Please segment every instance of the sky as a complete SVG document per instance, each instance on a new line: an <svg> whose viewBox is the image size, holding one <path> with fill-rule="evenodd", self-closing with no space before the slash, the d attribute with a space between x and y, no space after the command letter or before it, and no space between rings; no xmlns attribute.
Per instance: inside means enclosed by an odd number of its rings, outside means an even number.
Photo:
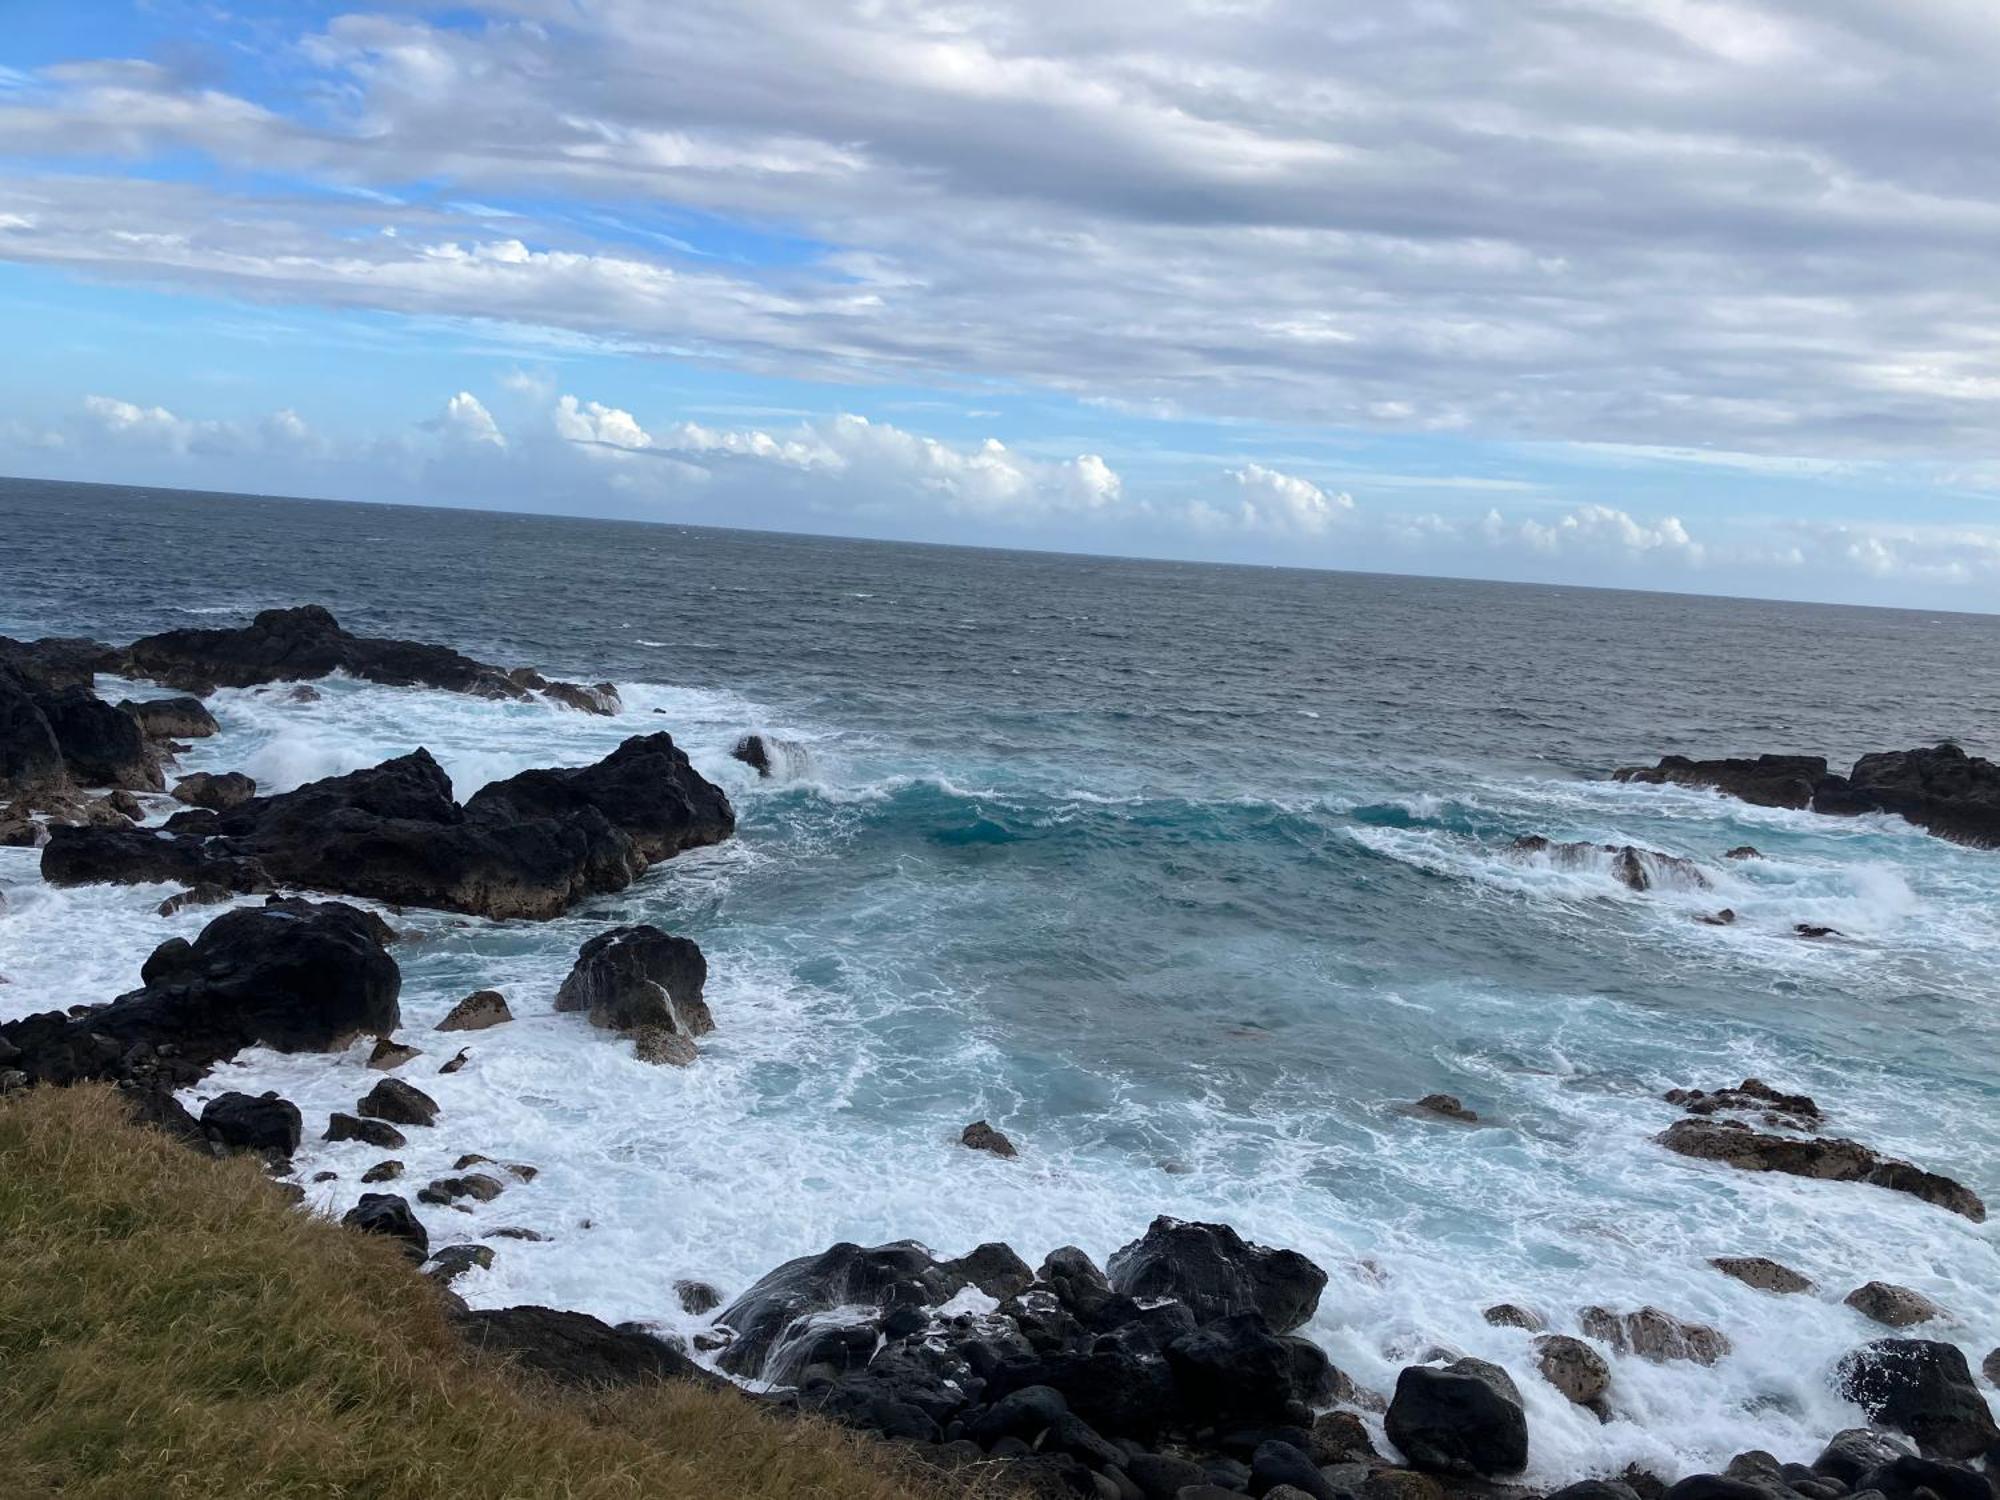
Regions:
<svg viewBox="0 0 2000 1500"><path fill-rule="evenodd" d="M2000 9L1988 0L1031 0L381 0L355 7L301 0L0 1L0 474L607 516L891 538L1959 609L2000 611Z"/></svg>

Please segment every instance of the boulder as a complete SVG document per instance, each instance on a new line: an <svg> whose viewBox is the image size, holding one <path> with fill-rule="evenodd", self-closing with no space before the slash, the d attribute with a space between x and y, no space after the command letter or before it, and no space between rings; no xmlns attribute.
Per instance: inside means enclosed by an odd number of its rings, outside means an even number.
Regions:
<svg viewBox="0 0 2000 1500"><path fill-rule="evenodd" d="M406 1200L398 1194L362 1194L357 1205L341 1218L342 1224L364 1233L379 1235L398 1240L411 1261L420 1264L429 1256L428 1234Z"/></svg>
<svg viewBox="0 0 2000 1500"><path fill-rule="evenodd" d="M1729 1121L1689 1118L1675 1122L1657 1140L1678 1155L1719 1162L1746 1171L1774 1171L1802 1177L1841 1182L1861 1182L1903 1192L1965 1216L1975 1222L1984 1222L1986 1212L1983 1202L1970 1189L1949 1178L1923 1170L1910 1163L1884 1157L1860 1143L1842 1138L1787 1136L1759 1133Z"/></svg>
<svg viewBox="0 0 2000 1500"><path fill-rule="evenodd" d="M1628 845L1552 841L1543 835L1527 835L1516 838L1510 846L1511 854L1543 857L1560 869L1593 869L1601 866L1615 880L1633 890L1643 892L1660 885L1707 890L1711 883L1694 860Z"/></svg>
<svg viewBox="0 0 2000 1500"><path fill-rule="evenodd" d="M683 1067L692 1065L698 1057L697 1047L689 1038L663 1025L642 1025L625 1032L634 1042L634 1055L638 1061L653 1065Z"/></svg>
<svg viewBox="0 0 2000 1500"><path fill-rule="evenodd" d="M1301 1326L1312 1317L1327 1279L1326 1273L1298 1252L1246 1243L1229 1225L1186 1222L1163 1216L1155 1219L1143 1236L1114 1253L1108 1264L1110 1286L1117 1292L1135 1298L1171 1297L1189 1306L1200 1323L1249 1311L1258 1313L1274 1332L1284 1333Z"/></svg>
<svg viewBox="0 0 2000 1500"><path fill-rule="evenodd" d="M1944 1317L1944 1310L1922 1294L1908 1288L1877 1280L1855 1289L1843 1299L1844 1303L1875 1322L1894 1328L1905 1328Z"/></svg>
<svg viewBox="0 0 2000 1500"><path fill-rule="evenodd" d="M434 1125L438 1107L435 1100L412 1085L399 1079L383 1078L357 1104L355 1113L364 1118L383 1121L396 1125L428 1127Z"/></svg>
<svg viewBox="0 0 2000 1500"><path fill-rule="evenodd" d="M390 1071L421 1055L421 1049L398 1043L386 1037L380 1037L377 1041L367 1060L366 1066L372 1070L381 1071Z"/></svg>
<svg viewBox="0 0 2000 1500"><path fill-rule="evenodd" d="M384 1121L360 1118L341 1112L335 1112L330 1115L327 1128L322 1137L327 1142L358 1140L382 1149L400 1149L408 1145L407 1138L393 1126Z"/></svg>
<svg viewBox="0 0 2000 1500"><path fill-rule="evenodd" d="M736 818L724 792L693 769L687 757L664 732L628 738L604 760L582 768L527 771L484 787L466 802L467 819L498 825L540 819L569 821L594 812L633 841L646 862L656 863L686 850L719 843L733 834Z"/></svg>
<svg viewBox="0 0 2000 1500"><path fill-rule="evenodd" d="M1489 1476L1517 1473L1525 1467L1528 1455L1528 1431L1518 1391L1503 1370L1479 1360L1461 1359L1446 1367L1415 1366L1402 1370L1385 1420L1388 1438L1414 1467L1432 1472Z"/></svg>
<svg viewBox="0 0 2000 1500"><path fill-rule="evenodd" d="M505 999L497 990L478 990L459 1001L435 1029L442 1032L482 1030L512 1021L513 1017Z"/></svg>
<svg viewBox="0 0 2000 1500"><path fill-rule="evenodd" d="M28 684L10 671L0 667L0 799L26 798L32 800L68 790L69 775L56 734L38 705Z"/></svg>
<svg viewBox="0 0 2000 1500"><path fill-rule="evenodd" d="M256 783L251 777L239 772L211 773L199 772L178 778L170 792L175 800L189 806L221 812L241 806L256 796Z"/></svg>
<svg viewBox="0 0 2000 1500"><path fill-rule="evenodd" d="M470 1173L465 1175L434 1179L418 1193L419 1201L438 1206L448 1205L462 1198L471 1198L478 1202L491 1202L504 1191L504 1185L497 1179L482 1173Z"/></svg>
<svg viewBox="0 0 2000 1500"><path fill-rule="evenodd" d="M717 1363L732 1375L781 1381L798 1366L801 1342L813 1331L813 1317L839 1309L871 1309L883 1312L901 1306L932 1308L952 1298L965 1284L964 1279L941 1266L923 1247L909 1240L868 1248L843 1242L817 1255L797 1258L768 1273L717 1315L716 1322L736 1335Z"/></svg>
<svg viewBox="0 0 2000 1500"><path fill-rule="evenodd" d="M1815 1099L1803 1094L1787 1094L1754 1077L1744 1079L1739 1085L1712 1090L1690 1089L1673 1089L1663 1096L1666 1101L1680 1106L1690 1114L1704 1117L1725 1114L1760 1115L1766 1124L1804 1130L1816 1130L1824 1117Z"/></svg>
<svg viewBox="0 0 2000 1500"><path fill-rule="evenodd" d="M593 1025L621 1031L652 1025L689 1039L712 1032L714 1023L703 997L707 967L699 946L686 939L672 936L649 924L610 929L585 943L555 999L557 1012L585 1012Z"/></svg>
<svg viewBox="0 0 2000 1500"><path fill-rule="evenodd" d="M1966 1465L1942 1462L1913 1455L1898 1455L1862 1475L1855 1483L1856 1493L1874 1491L1889 1500L1994 1500L1994 1492L1988 1477ZM1988 1474L1992 1473L1992 1456L1988 1454Z"/></svg>
<svg viewBox="0 0 2000 1500"><path fill-rule="evenodd" d="M946 1275L958 1277L987 1295L1001 1301L1020 1294L1034 1284L1035 1274L1010 1246L999 1242L985 1242L965 1255L940 1264Z"/></svg>
<svg viewBox="0 0 2000 1500"><path fill-rule="evenodd" d="M1462 1123L1476 1123L1479 1118L1476 1112L1465 1107L1456 1095L1435 1092L1417 1101L1414 1107L1416 1112Z"/></svg>
<svg viewBox="0 0 2000 1500"><path fill-rule="evenodd" d="M1295 1493L1316 1500L1342 1500L1343 1493L1327 1480L1304 1451L1284 1440L1270 1439L1259 1444L1251 1454L1251 1492L1268 1497L1277 1491L1288 1488Z"/></svg>
<svg viewBox="0 0 2000 1500"><path fill-rule="evenodd" d="M1544 1378L1575 1405L1590 1407L1601 1401L1608 1389L1611 1377L1610 1366L1597 1351L1581 1340L1563 1334L1544 1334L1535 1339L1534 1346L1537 1366Z"/></svg>
<svg viewBox="0 0 2000 1500"><path fill-rule="evenodd" d="M391 1159L379 1162L366 1169L361 1175L361 1181L365 1184L374 1184L398 1179L404 1174L405 1168L403 1161Z"/></svg>
<svg viewBox="0 0 2000 1500"><path fill-rule="evenodd" d="M1728 758L1699 761L1671 754L1651 768L1629 767L1614 771L1614 780L1638 784L1711 787L1757 806L1803 809L1811 805L1815 791L1829 772L1824 757L1764 755L1753 758Z"/></svg>
<svg viewBox="0 0 2000 1500"><path fill-rule="evenodd" d="M1764 858L1761 852L1755 846L1747 845L1741 845L1728 850L1724 857L1731 860L1758 860Z"/></svg>
<svg viewBox="0 0 2000 1500"><path fill-rule="evenodd" d="M763 736L756 734L746 734L739 739L730 751L731 757L753 768L762 778L769 778L772 772L771 756Z"/></svg>
<svg viewBox="0 0 2000 1500"><path fill-rule="evenodd" d="M334 672L393 686L424 686L494 698L525 700L531 695L500 670L445 647L393 639L360 637L349 633L320 605L260 611L246 627L172 630L137 640L124 653L131 673L191 692L323 678Z"/></svg>
<svg viewBox="0 0 2000 1500"><path fill-rule="evenodd" d="M200 699L191 695L143 700L123 700L116 706L137 721L147 738L157 740L185 740L210 737L220 732L220 725Z"/></svg>
<svg viewBox="0 0 2000 1500"><path fill-rule="evenodd" d="M1835 1434L1811 1466L1812 1472L1852 1489L1863 1474L1897 1458L1914 1452L1914 1445L1905 1437L1868 1428L1849 1428Z"/></svg>
<svg viewBox="0 0 2000 1500"><path fill-rule="evenodd" d="M1308 1340L1274 1333L1259 1313L1245 1310L1214 1319L1174 1340L1166 1349L1166 1361L1189 1417L1204 1422L1226 1417L1257 1421L1289 1420L1314 1405L1331 1400L1336 1376L1324 1353Z"/></svg>
<svg viewBox="0 0 2000 1500"><path fill-rule="evenodd" d="M979 1120L965 1127L961 1135L961 1144L970 1149L1009 1159L1015 1158L1018 1153L1011 1140L984 1120Z"/></svg>
<svg viewBox="0 0 2000 1500"><path fill-rule="evenodd" d="M1490 1306L1483 1311L1483 1318L1490 1325L1504 1327L1514 1327L1533 1332L1541 1332L1547 1328L1546 1318L1534 1311L1509 1302Z"/></svg>
<svg viewBox="0 0 2000 1500"><path fill-rule="evenodd" d="M602 682L588 686L559 680L545 681L539 690L549 700L576 711L602 716L615 716L620 712L622 705L615 683Z"/></svg>
<svg viewBox="0 0 2000 1500"><path fill-rule="evenodd" d="M79 1018L49 1014L0 1025L0 1038L22 1050L17 1066L36 1080L62 1084L86 1078L129 1078L141 1063L150 1077L191 1083L215 1063L255 1043L286 1052L339 1050L359 1034L393 1029L398 1023L399 971L378 938L379 920L341 902L273 901L263 906L234 909L212 920L192 943L176 937L156 949L141 969L142 986Z"/></svg>
<svg viewBox="0 0 2000 1500"><path fill-rule="evenodd" d="M721 1303L721 1293L709 1283L686 1279L674 1281L673 1287L677 1300L683 1311L689 1315L698 1316L714 1311Z"/></svg>
<svg viewBox="0 0 2000 1500"><path fill-rule="evenodd" d="M1623 1353L1628 1352L1653 1363L1688 1361L1711 1366L1731 1351L1729 1340L1717 1329L1684 1321L1651 1305L1623 1315L1597 1305L1582 1309L1578 1318L1583 1332Z"/></svg>
<svg viewBox="0 0 2000 1500"><path fill-rule="evenodd" d="M1963 1352L1949 1343L1912 1339L1882 1339L1849 1353L1841 1362L1835 1374L1836 1387L1844 1397L1858 1404L1875 1422L1914 1438L1925 1455L1949 1459L1971 1459L2000 1442L2000 1427L1974 1381Z"/></svg>
<svg viewBox="0 0 2000 1500"><path fill-rule="evenodd" d="M80 785L117 787L137 791L158 790L164 782L158 764L136 719L99 699L85 687L71 687L59 691L34 693L35 703L52 731L71 779Z"/></svg>
<svg viewBox="0 0 2000 1500"><path fill-rule="evenodd" d="M227 1150L260 1152L275 1158L288 1158L296 1151L302 1135L302 1115L296 1106L271 1091L257 1097L238 1092L227 1092L209 1101L202 1111L199 1123L205 1137Z"/></svg>
<svg viewBox="0 0 2000 1500"><path fill-rule="evenodd" d="M495 1258L495 1251L489 1245L455 1244L437 1251L423 1268L426 1275L443 1284L448 1284L472 1270L491 1268Z"/></svg>

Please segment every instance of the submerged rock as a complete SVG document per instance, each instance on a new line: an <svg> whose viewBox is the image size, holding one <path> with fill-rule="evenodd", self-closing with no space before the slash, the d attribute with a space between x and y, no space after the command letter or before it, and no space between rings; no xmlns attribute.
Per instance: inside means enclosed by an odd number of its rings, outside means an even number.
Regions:
<svg viewBox="0 0 2000 1500"><path fill-rule="evenodd" d="M227 904L235 899L236 893L225 886L213 883L201 883L170 896L159 905L156 912L163 917L172 916L185 909L195 906Z"/></svg>
<svg viewBox="0 0 2000 1500"><path fill-rule="evenodd" d="M1714 1257L1708 1264L1726 1275L1755 1289L1782 1294L1798 1294L1812 1291L1814 1284L1810 1279L1778 1262L1762 1257Z"/></svg>
<svg viewBox="0 0 2000 1500"><path fill-rule="evenodd" d="M1863 1408L1874 1421L1914 1438L1925 1454L1950 1459L1971 1459L2000 1443L2000 1428L1974 1382L1964 1354L1952 1344L1914 1339L1883 1339L1851 1352L1836 1371L1836 1385L1842 1395Z"/></svg>
<svg viewBox="0 0 2000 1500"><path fill-rule="evenodd" d="M1538 1313L1515 1304L1503 1303L1487 1307L1482 1314L1488 1325L1519 1328L1532 1332L1541 1332L1547 1328L1547 1320Z"/></svg>
<svg viewBox="0 0 2000 1500"><path fill-rule="evenodd" d="M209 923L192 943L177 937L158 947L141 968L142 986L78 1019L51 1013L0 1025L0 1038L22 1052L16 1066L36 1080L62 1084L85 1078L129 1078L139 1072L190 1083L215 1063L255 1043L288 1052L337 1050L362 1033L392 1030L398 1023L399 971L379 940L375 918L342 903L289 900L229 911Z"/></svg>
<svg viewBox="0 0 2000 1500"><path fill-rule="evenodd" d="M390 1071L421 1055L421 1049L398 1043L386 1037L380 1037L377 1041L365 1065L373 1071Z"/></svg>
<svg viewBox="0 0 2000 1500"><path fill-rule="evenodd" d="M1415 1112L1463 1123L1477 1123L1479 1118L1476 1112L1465 1107L1456 1095L1435 1092L1417 1101L1413 1108Z"/></svg>
<svg viewBox="0 0 2000 1500"><path fill-rule="evenodd" d="M1246 1242L1229 1225L1186 1222L1163 1216L1154 1220L1143 1237L1114 1252L1107 1265L1112 1290L1134 1298L1171 1297L1187 1305L1201 1323L1243 1312L1257 1312L1276 1333L1288 1332L1311 1319L1327 1281L1326 1273L1304 1256L1288 1249L1274 1249Z"/></svg>
<svg viewBox="0 0 2000 1500"><path fill-rule="evenodd" d="M995 1129L983 1119L966 1126L960 1137L961 1144L970 1149L984 1152L1007 1159L1013 1159L1019 1154L1010 1139L1003 1133Z"/></svg>
<svg viewBox="0 0 2000 1500"><path fill-rule="evenodd" d="M1708 1091L1696 1089L1673 1089L1664 1094L1665 1101L1680 1106L1690 1114L1704 1116L1731 1113L1761 1114L1769 1124L1783 1124L1802 1129L1816 1129L1823 1117L1821 1109L1809 1095L1783 1093L1755 1077L1744 1079L1739 1085Z"/></svg>
<svg viewBox="0 0 2000 1500"><path fill-rule="evenodd" d="M768 778L771 774L771 757L763 736L756 734L746 734L739 739L730 752L731 757L753 768L761 777Z"/></svg>
<svg viewBox="0 0 2000 1500"><path fill-rule="evenodd" d="M1558 842L1541 835L1526 835L1514 839L1509 851L1519 856L1543 856L1560 869L1590 869L1602 864L1613 879L1633 890L1643 892L1661 884L1697 889L1709 889L1711 882L1696 863L1689 859L1631 845L1595 844L1584 842Z"/></svg>
<svg viewBox="0 0 2000 1500"><path fill-rule="evenodd" d="M425 1274L440 1283L448 1284L472 1270L491 1268L495 1258L495 1251L489 1245L455 1244L437 1251L424 1267Z"/></svg>

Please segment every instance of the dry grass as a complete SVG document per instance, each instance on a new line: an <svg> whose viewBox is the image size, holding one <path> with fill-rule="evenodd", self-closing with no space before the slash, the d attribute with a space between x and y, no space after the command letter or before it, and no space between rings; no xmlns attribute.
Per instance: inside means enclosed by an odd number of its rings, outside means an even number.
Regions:
<svg viewBox="0 0 2000 1500"><path fill-rule="evenodd" d="M935 1492L888 1449L822 1424L773 1418L730 1393L671 1384L591 1398L557 1394L462 1353L429 1287L391 1246L287 1208L253 1161L212 1162L156 1133L128 1125L115 1096L103 1088L36 1089L0 1102L0 1494L104 1500L235 1500L239 1497L379 1497L383 1500L622 1500L626 1497L913 1500Z"/></svg>

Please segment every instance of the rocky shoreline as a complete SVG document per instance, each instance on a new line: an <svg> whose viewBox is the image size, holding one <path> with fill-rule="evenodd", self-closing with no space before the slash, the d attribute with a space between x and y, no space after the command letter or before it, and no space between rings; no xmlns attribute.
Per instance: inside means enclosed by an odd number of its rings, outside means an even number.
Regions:
<svg viewBox="0 0 2000 1500"><path fill-rule="evenodd" d="M261 1155L284 1190L304 1198L290 1163L308 1129L394 1153L416 1132L451 1128L409 1072L391 924L337 895L493 918L544 919L639 880L654 865L733 834L735 811L664 733L630 737L595 766L523 772L457 803L448 778L424 750L271 796L238 775L182 779L165 823L140 825L180 742L218 731L199 696L110 704L94 695L97 672L146 678L187 694L347 675L615 715L617 694L481 664L445 647L351 636L318 606L264 612L243 629L173 631L118 648L70 640L0 643L0 842L38 844L47 881L184 884L168 906L266 895L158 948L116 1000L0 1024L0 1089L106 1080L125 1090L137 1115L204 1150ZM1003 1465L1006 1482L1035 1493L1145 1500L1214 1500L1225 1495L1424 1500L1447 1494L1520 1495L1534 1437L1514 1375L1449 1348L1426 1351L1381 1392L1355 1384L1303 1335L1329 1278L1302 1254L1245 1242L1230 1226L1162 1218L1100 1266L1071 1246L1032 1266L1000 1242L948 1260L913 1242L836 1246L782 1265L734 1296L688 1281L661 1292L706 1321L691 1353L640 1328L539 1306L469 1311L448 1284L507 1248L479 1240L435 1246L416 1205L444 1209L532 1189L535 1167L462 1153L449 1175L397 1192L404 1164L387 1154L362 1176L372 1187L345 1222L396 1239L438 1284L467 1340L579 1385L729 1375L775 1406L814 1411L912 1447L942 1469ZM1965 1350L1909 1333L1944 1314L1907 1288L1871 1281L1845 1298L1886 1333L1850 1352L1829 1378L1875 1425L1834 1434L1811 1466L1745 1452L1718 1475L1577 1476L1567 1500L1833 1500L1845 1494L1992 1500L2000 1433ZM1669 1095L1686 1113L1658 1138L1665 1150L1730 1169L1901 1192L1978 1223L1986 1209L1973 1189L1825 1130L1826 1111L1757 1081ZM1824 761L1666 762L1620 779L1717 786L1765 805L1894 812L1960 843L1999 845L2000 769L1949 747L1864 758L1849 778L1828 777ZM625 1040L649 1063L698 1066L697 1040L717 1027L703 994L708 966L697 945L648 925L621 925L585 941L553 1007ZM1653 1308L1492 1306L1486 1320L1529 1332L1534 1376L1607 1421L1624 1360L1713 1364L1732 1355L1728 1334ZM224 1093L193 1118L175 1096L246 1046L329 1053L374 1036L376 1084L321 1126L281 1097ZM1524 856L1609 860L1632 889L1701 876L1674 855L1523 838ZM1716 1271L1782 1296L1810 1290L1805 1278L1772 1260L1741 1256L1713 1261ZM438 1030L476 1032L513 1019L504 997L469 994ZM963 1144L1009 1158L1016 1145L978 1121ZM1437 1095L1422 1111L1463 1123L1471 1113ZM738 756L763 773L769 747L747 736ZM2000 1383L2000 1350L1982 1372Z"/></svg>

